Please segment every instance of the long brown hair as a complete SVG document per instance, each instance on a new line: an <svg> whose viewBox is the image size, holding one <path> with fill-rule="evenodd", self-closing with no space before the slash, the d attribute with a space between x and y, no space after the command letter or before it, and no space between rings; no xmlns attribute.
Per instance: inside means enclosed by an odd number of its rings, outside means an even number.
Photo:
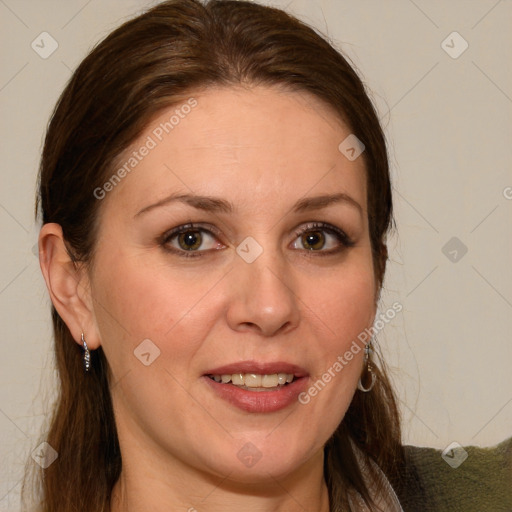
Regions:
<svg viewBox="0 0 512 512"><path fill-rule="evenodd" d="M93 193L112 173L117 158L144 129L157 112L179 102L193 91L212 85L274 85L311 93L331 107L365 145L363 156L366 165L370 235L375 273L380 291L387 259L386 236L392 222L392 203L386 144L376 113L360 79L344 57L314 30L281 10L243 1L213 0L204 4L197 0L168 0L119 27L95 48L78 67L57 103L47 131L40 168L39 191L36 209L43 223L53 222L61 225L69 251L76 263L90 263L93 258L100 204ZM109 367L101 347L93 353L92 373L85 375L82 365L82 351L53 307L56 364L60 381L59 395L53 411L46 440L58 453L58 459L46 469L39 470L37 486L24 485L25 491L40 489L40 512L105 512L109 510L110 493L121 472L122 465L109 388ZM397 406L384 365L376 366L377 383L370 393L357 392L342 422L325 447L325 474L332 512L348 508L347 489L356 489L371 506L370 491L357 463L355 449L377 463L401 494L403 459Z"/></svg>

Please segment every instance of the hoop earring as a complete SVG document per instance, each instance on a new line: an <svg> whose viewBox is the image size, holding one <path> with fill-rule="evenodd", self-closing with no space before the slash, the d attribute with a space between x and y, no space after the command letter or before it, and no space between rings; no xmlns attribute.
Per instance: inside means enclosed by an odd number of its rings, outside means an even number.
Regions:
<svg viewBox="0 0 512 512"><path fill-rule="evenodd" d="M365 360L366 370L364 370L358 382L357 388L361 391L366 393L372 390L375 384L376 380L376 376L372 369L372 365L370 361L370 357L372 352L371 341L365 346ZM365 386L368 382L368 378L370 380L369 384ZM362 384L364 380L365 384Z"/></svg>
<svg viewBox="0 0 512 512"><path fill-rule="evenodd" d="M81 336L81 340L83 345L84 352L83 359L84 365L84 369L86 373L90 371L91 364L90 361L90 352L86 343L83 332L82 332Z"/></svg>

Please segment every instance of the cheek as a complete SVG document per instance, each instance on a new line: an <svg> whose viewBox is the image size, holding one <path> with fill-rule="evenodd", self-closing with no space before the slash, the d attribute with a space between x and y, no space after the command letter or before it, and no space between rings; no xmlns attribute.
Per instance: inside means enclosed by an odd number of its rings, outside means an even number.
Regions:
<svg viewBox="0 0 512 512"><path fill-rule="evenodd" d="M204 299L215 287L222 275L217 272L203 273L200 277L173 269L159 259L111 253L98 262L94 282L95 312L103 348L112 367L119 366L133 365L135 360L133 356L141 342L148 339L152 341L165 357L172 356L173 364L189 359L199 347L215 320L212 310L216 306L214 301Z"/></svg>
<svg viewBox="0 0 512 512"><path fill-rule="evenodd" d="M309 292L307 299L309 322L316 335L313 337L318 348L310 355L316 359L315 374L311 375L310 386L299 400L310 410L311 417L321 417L325 419L324 427L327 431L334 430L342 418L351 401L362 369L365 344L370 340L368 329L372 326L376 311L375 294L375 282L371 264L351 268L350 272L339 272L313 294Z"/></svg>
<svg viewBox="0 0 512 512"><path fill-rule="evenodd" d="M376 311L375 281L370 257L363 257L359 259L353 258L358 264L348 264L337 272L333 272L330 276L325 276L316 288L312 286L313 282L304 281L304 291L308 290L305 301L308 306L312 320L316 317L316 324L325 334L320 340L324 347L325 353L343 353L353 340L357 340L358 336L372 325Z"/></svg>

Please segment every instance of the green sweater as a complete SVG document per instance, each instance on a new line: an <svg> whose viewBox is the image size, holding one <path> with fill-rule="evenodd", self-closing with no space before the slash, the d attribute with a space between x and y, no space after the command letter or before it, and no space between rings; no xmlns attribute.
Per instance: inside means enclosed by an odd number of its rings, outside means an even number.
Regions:
<svg viewBox="0 0 512 512"><path fill-rule="evenodd" d="M464 451L457 449L442 456L442 451L430 448L406 446L408 484L404 493L400 498L405 512L512 512L512 437L492 448L464 447L468 457L461 463L465 456Z"/></svg>

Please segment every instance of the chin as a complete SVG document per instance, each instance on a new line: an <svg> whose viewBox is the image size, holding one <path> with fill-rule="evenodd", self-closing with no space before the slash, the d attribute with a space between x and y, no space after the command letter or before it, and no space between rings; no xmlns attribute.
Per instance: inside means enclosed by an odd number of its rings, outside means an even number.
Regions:
<svg viewBox="0 0 512 512"><path fill-rule="evenodd" d="M265 438L261 436L248 436L243 439L230 439L229 445L220 449L220 453L211 450L211 459L207 463L213 472L222 477L228 476L229 482L244 484L266 484L285 479L294 473L306 467L317 456L323 456L323 445L312 446L308 449L300 439L284 435L277 439Z"/></svg>

